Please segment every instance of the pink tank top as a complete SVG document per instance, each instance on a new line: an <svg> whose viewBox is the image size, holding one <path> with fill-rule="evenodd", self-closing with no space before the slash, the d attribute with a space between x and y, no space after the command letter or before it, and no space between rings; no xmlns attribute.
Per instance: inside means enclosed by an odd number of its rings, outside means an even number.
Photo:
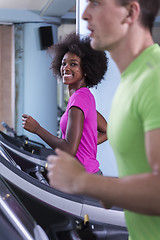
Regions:
<svg viewBox="0 0 160 240"><path fill-rule="evenodd" d="M82 136L76 155L76 157L84 166L87 172L92 173L96 173L99 169L99 163L96 158L97 152L97 117L96 106L94 97L90 91L89 89L84 87L79 89L75 92L72 95L69 99L68 103L67 108L61 119L60 123L60 127L62 132L62 138L65 139L65 134L67 126L68 118L68 112L70 108L74 106L79 108L83 111L84 115L84 124Z"/></svg>

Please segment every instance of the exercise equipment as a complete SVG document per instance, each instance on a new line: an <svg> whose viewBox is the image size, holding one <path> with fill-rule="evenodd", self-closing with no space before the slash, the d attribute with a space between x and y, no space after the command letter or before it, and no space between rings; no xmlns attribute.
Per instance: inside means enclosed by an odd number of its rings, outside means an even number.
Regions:
<svg viewBox="0 0 160 240"><path fill-rule="evenodd" d="M116 240L128 240L128 233L126 227L123 210L115 208L107 210L103 208L99 202L91 198L84 196L77 196L64 193L50 187L46 178L44 176L44 181L40 181L36 174L32 173L31 168L27 169L28 168L23 169L22 161L17 161L16 158L12 158L3 144L0 142L0 174L5 180L9 186L30 214L46 233L49 239L63 240L72 240L76 239L83 240L88 240L96 239L101 240L105 239ZM37 165L39 167L43 166Z"/></svg>

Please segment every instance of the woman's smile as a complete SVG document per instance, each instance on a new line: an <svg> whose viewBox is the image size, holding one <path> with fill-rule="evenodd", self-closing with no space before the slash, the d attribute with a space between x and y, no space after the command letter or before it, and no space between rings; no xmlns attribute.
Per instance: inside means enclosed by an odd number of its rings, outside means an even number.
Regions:
<svg viewBox="0 0 160 240"><path fill-rule="evenodd" d="M79 57L77 55L70 52L67 52L64 56L62 60L61 67L61 74L64 85L65 84L71 85L72 84L79 83L83 77L81 66L81 61Z"/></svg>

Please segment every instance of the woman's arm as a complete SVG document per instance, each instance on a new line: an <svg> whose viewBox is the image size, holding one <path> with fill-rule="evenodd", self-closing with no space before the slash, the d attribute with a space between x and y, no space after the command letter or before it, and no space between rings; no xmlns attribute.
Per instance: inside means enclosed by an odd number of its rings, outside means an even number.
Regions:
<svg viewBox="0 0 160 240"><path fill-rule="evenodd" d="M97 111L97 123L98 139L97 144L100 144L107 140L107 122L103 116Z"/></svg>
<svg viewBox="0 0 160 240"><path fill-rule="evenodd" d="M41 139L45 141L49 146L53 148L53 149L58 148L67 152L74 156L75 156L76 153L81 139L83 129L84 117L83 111L76 107L71 107L68 113L68 119L66 133L66 138L64 139L59 138L55 136L50 133L39 124L35 119L28 115L24 114L22 116L22 127L26 130L33 133L38 135Z"/></svg>

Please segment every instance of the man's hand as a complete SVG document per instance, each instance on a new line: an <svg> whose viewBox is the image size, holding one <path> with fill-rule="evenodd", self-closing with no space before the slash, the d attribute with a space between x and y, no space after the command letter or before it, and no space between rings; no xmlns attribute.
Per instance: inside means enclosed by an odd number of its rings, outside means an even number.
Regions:
<svg viewBox="0 0 160 240"><path fill-rule="evenodd" d="M55 188L64 192L72 194L79 194L81 191L81 186L82 188L85 181L83 181L85 176L87 174L84 168L78 161L78 160L73 157L69 154L59 149L55 149L57 155L52 155L48 156L47 160L48 162L48 177L50 185Z"/></svg>

